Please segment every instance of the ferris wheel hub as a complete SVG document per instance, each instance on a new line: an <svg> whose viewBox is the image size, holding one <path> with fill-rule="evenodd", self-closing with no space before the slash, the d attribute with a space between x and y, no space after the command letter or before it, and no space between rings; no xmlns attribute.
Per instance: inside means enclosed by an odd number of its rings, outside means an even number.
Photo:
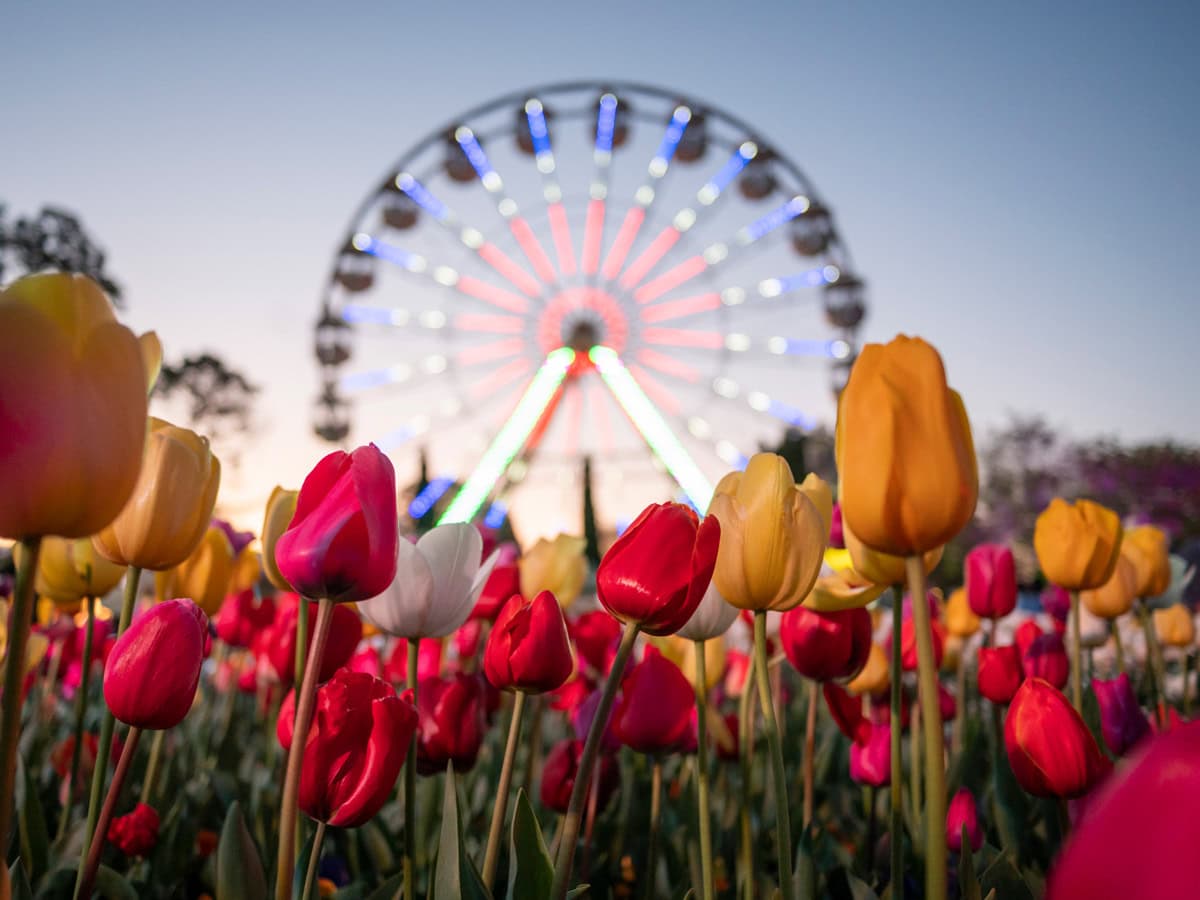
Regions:
<svg viewBox="0 0 1200 900"><path fill-rule="evenodd" d="M603 288L592 286L567 287L551 298L541 313L538 322L538 336L542 351L547 354L561 347L568 347L584 355L591 347L602 344L620 352L625 346L629 329L628 319L618 300Z"/></svg>

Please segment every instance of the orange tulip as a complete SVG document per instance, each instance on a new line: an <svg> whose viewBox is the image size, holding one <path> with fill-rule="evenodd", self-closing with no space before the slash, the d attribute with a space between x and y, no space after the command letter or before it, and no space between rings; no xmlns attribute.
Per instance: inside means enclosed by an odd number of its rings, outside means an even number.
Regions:
<svg viewBox="0 0 1200 900"><path fill-rule="evenodd" d="M843 522L843 538L853 562L854 570L863 577L877 585L889 586L906 583L905 558L875 551L865 546L847 525ZM926 575L934 570L943 556L944 546L939 546L921 554Z"/></svg>
<svg viewBox="0 0 1200 900"><path fill-rule="evenodd" d="M288 490L276 485L267 502L261 536L263 546L262 561L263 572L271 583L279 590L289 592L293 590L280 573L275 560L275 549L278 539L288 528L295 513L299 492L295 490Z"/></svg>
<svg viewBox="0 0 1200 900"><path fill-rule="evenodd" d="M72 538L90 537L117 517L133 491L142 462L147 417L146 370L138 338L118 322L109 299L95 282L81 275L41 274L21 278L0 294L0 499L0 536L23 538L38 535L57 535Z"/></svg>
<svg viewBox="0 0 1200 900"><path fill-rule="evenodd" d="M975 614L969 605L965 588L960 587L952 592L946 604L945 611L945 624L949 634L962 638L968 638L978 632L981 626L980 617Z"/></svg>
<svg viewBox="0 0 1200 900"><path fill-rule="evenodd" d="M1099 588L1110 579L1119 559L1122 536L1121 519L1111 510L1090 500L1080 500L1073 504L1056 497L1035 521L1034 546L1042 571L1050 582L1070 591L1078 591Z"/></svg>
<svg viewBox="0 0 1200 900"><path fill-rule="evenodd" d="M836 456L841 485L839 496L843 521L865 545L875 551L901 557L920 555L944 545L968 523L974 513L978 490L977 465L971 431L961 397L947 386L944 368L938 351L921 339L900 335L887 345L869 344L861 352L840 399L836 438Z"/></svg>
<svg viewBox="0 0 1200 900"><path fill-rule="evenodd" d="M1195 641L1195 625L1189 608L1184 603L1177 603L1164 609L1156 609L1153 613L1154 624L1159 641L1166 646L1185 648L1191 646Z"/></svg>
<svg viewBox="0 0 1200 900"><path fill-rule="evenodd" d="M867 662L863 669L846 685L846 689L852 694L859 695L866 694L877 696L886 691L890 685L890 667L887 653L876 643L872 643Z"/></svg>
<svg viewBox="0 0 1200 900"><path fill-rule="evenodd" d="M156 573L155 578L156 599L160 602L171 599L184 598L190 599L210 617L214 617L219 610L229 590L234 568L233 548L225 531L216 526L210 526L195 549L187 559L174 568Z"/></svg>
<svg viewBox="0 0 1200 900"><path fill-rule="evenodd" d="M1136 583L1135 592L1137 597L1156 597L1166 592L1171 582L1171 570L1169 558L1169 539L1161 529L1152 525L1142 525L1125 531L1121 543L1121 555L1129 559L1136 569Z"/></svg>
<svg viewBox="0 0 1200 900"><path fill-rule="evenodd" d="M1129 612L1132 608L1137 595L1137 573L1134 565L1126 555L1120 554L1109 579L1099 587L1080 592L1080 600L1085 608L1093 615L1106 620L1113 620Z"/></svg>
<svg viewBox="0 0 1200 900"><path fill-rule="evenodd" d="M208 528L220 481L220 463L210 450L208 441L194 432L152 417L145 452L145 461L133 496L113 522L92 538L96 550L111 561L157 571L167 569L182 563L198 545Z"/></svg>

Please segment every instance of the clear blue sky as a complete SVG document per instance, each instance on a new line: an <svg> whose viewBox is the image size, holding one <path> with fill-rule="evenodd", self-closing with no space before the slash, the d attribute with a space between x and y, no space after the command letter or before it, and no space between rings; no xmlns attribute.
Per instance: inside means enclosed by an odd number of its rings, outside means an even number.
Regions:
<svg viewBox="0 0 1200 900"><path fill-rule="evenodd" d="M321 448L307 436L316 376L311 359L311 324L330 256L353 207L399 151L459 110L512 88L579 77L611 77L662 83L737 111L798 160L832 207L872 292L868 340L915 332L937 343L980 431L1003 421L1008 411L1042 414L1072 434L1200 440L1200 318L1194 258L1200 243L1200 14L1194 4L1022 3L1009 4L821 3L459 3L415 4L9 4L0 14L3 137L0 141L0 196L16 212L55 202L76 209L108 250L135 326L158 328L171 355L215 346L266 388L261 405L264 435L247 468L273 480L298 481Z"/></svg>

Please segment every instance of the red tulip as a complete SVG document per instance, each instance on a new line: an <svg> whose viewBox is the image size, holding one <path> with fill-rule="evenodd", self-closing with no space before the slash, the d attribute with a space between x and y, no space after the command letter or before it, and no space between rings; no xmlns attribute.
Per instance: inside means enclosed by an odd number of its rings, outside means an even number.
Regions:
<svg viewBox="0 0 1200 900"><path fill-rule="evenodd" d="M1150 734L1150 723L1140 707L1127 673L1122 673L1114 680L1092 680L1092 686L1099 704L1103 739L1112 753L1122 757L1136 744Z"/></svg>
<svg viewBox="0 0 1200 900"><path fill-rule="evenodd" d="M849 694L846 690L832 683L828 683L823 686L824 697L835 723L842 732L855 743L864 744L869 740L873 724L864 717L862 697Z"/></svg>
<svg viewBox="0 0 1200 900"><path fill-rule="evenodd" d="M249 589L228 598L222 605L214 621L217 635L224 643L234 647L249 648L253 642L255 635L269 627L275 618L275 600L269 596L257 599L253 590Z"/></svg>
<svg viewBox="0 0 1200 900"><path fill-rule="evenodd" d="M207 617L192 600L178 599L157 604L136 618L112 648L104 675L103 690L108 708L118 720L132 727L161 730L172 728L185 718L193 703L202 665L210 643Z"/></svg>
<svg viewBox="0 0 1200 900"><path fill-rule="evenodd" d="M840 504L835 502L832 508L831 523L829 539L829 547L837 549L845 549L844 529Z"/></svg>
<svg viewBox="0 0 1200 900"><path fill-rule="evenodd" d="M1014 637L1014 642L1023 656L1028 648L1033 642L1037 638L1043 634L1043 631L1034 619L1027 619L1015 630Z"/></svg>
<svg viewBox="0 0 1200 900"><path fill-rule="evenodd" d="M666 752L675 749L691 726L691 716L695 701L692 687L679 668L651 647L647 649L642 662L630 668L622 683L622 692L612 715L612 729L615 736L623 743L638 752L650 754Z"/></svg>
<svg viewBox="0 0 1200 900"><path fill-rule="evenodd" d="M504 564L498 562L492 570L470 614L470 620L493 621L511 596L520 593L520 578L519 569L515 562ZM488 554L485 550L483 558L487 560Z"/></svg>
<svg viewBox="0 0 1200 900"><path fill-rule="evenodd" d="M978 690L982 696L996 704L1005 704L1010 702L1024 679L1019 649L1014 644L990 648L981 646L978 657Z"/></svg>
<svg viewBox="0 0 1200 900"><path fill-rule="evenodd" d="M540 788L540 797L542 805L561 814L567 811L584 742L580 740L566 739L555 745L547 756L542 768ZM596 773L588 791L597 788L597 810L603 810L620 784L620 776L616 758L611 755L602 755L598 758Z"/></svg>
<svg viewBox="0 0 1200 900"><path fill-rule="evenodd" d="M296 636L300 597L292 593L280 593L276 598L277 607L274 622L265 632L261 647L280 681L287 686L294 681ZM362 622L350 607L336 606L333 611L330 629L318 677L319 682L327 681L340 668L348 663L362 637ZM307 633L307 647L311 649L316 620L315 607L310 609Z"/></svg>
<svg viewBox="0 0 1200 900"><path fill-rule="evenodd" d="M863 607L838 611L822 612L798 606L783 613L780 626L780 640L785 654L791 663L802 676L821 682L853 678L865 665L871 648L872 632L870 613Z"/></svg>
<svg viewBox="0 0 1200 900"><path fill-rule="evenodd" d="M1200 857L1195 848L1195 811L1200 805L1200 723L1193 723L1151 740L1096 793L1049 874L1046 900L1125 900L1142 897L1157 900L1193 900L1200 880Z"/></svg>
<svg viewBox="0 0 1200 900"><path fill-rule="evenodd" d="M739 759L739 718L737 712L729 712L722 717L724 728L715 735L715 745L718 759L725 761L735 761Z"/></svg>
<svg viewBox="0 0 1200 900"><path fill-rule="evenodd" d="M301 488L292 522L275 544L275 561L281 575L297 592L310 599L327 598L337 603L371 599L391 586L397 567L398 539L395 478L391 461L372 444L347 454L338 450L324 457L308 475Z"/></svg>
<svg viewBox="0 0 1200 900"><path fill-rule="evenodd" d="M422 679L419 684L418 699L419 720L417 770L421 775L433 775L444 772L448 761L453 763L455 771L461 774L473 767L487 731L485 682L476 675L458 674L444 678Z"/></svg>
<svg viewBox="0 0 1200 900"><path fill-rule="evenodd" d="M455 657L461 667L466 660L474 660L478 653L483 636L484 620L480 619L471 619L466 622L455 631L452 637L455 651Z"/></svg>
<svg viewBox="0 0 1200 900"><path fill-rule="evenodd" d="M1019 784L1032 795L1053 797L1078 797L1085 793L1111 770L1111 764L1102 753L1079 713L1075 711L1061 691L1040 678L1028 678L1014 696L1006 717L1004 738L1009 762Z"/></svg>
<svg viewBox="0 0 1200 900"><path fill-rule="evenodd" d="M1040 598L1043 610L1057 622L1066 622L1069 616L1070 602L1070 592L1059 586L1051 584L1042 591Z"/></svg>
<svg viewBox="0 0 1200 900"><path fill-rule="evenodd" d="M674 633L690 619L708 587L715 565L720 536L720 522L712 515L701 521L690 507L677 503L649 505L607 551L598 568L596 579L598 599L614 617L624 622L636 622L647 634L662 635Z"/></svg>
<svg viewBox="0 0 1200 900"><path fill-rule="evenodd" d="M938 695L939 711L942 721L948 721L954 719L956 713L957 701L954 695L939 682L937 686L938 690Z"/></svg>
<svg viewBox="0 0 1200 900"><path fill-rule="evenodd" d="M106 836L108 841L128 857L145 857L152 851L157 843L160 820L155 808L139 802L130 813L113 819L110 823Z"/></svg>
<svg viewBox="0 0 1200 900"><path fill-rule="evenodd" d="M572 674L574 663L563 613L554 595L544 590L529 602L519 595L514 595L498 616L488 639L484 654L484 671L491 684L500 689L517 690L529 693L544 693L560 687Z"/></svg>
<svg viewBox="0 0 1200 900"><path fill-rule="evenodd" d="M891 765L890 750L891 732L889 724L872 726L865 742L854 742L850 749L850 776L857 783L881 787L889 785L891 777Z"/></svg>
<svg viewBox="0 0 1200 900"><path fill-rule="evenodd" d="M559 688L548 694L550 705L552 709L563 712L572 713L579 708L580 704L596 689L596 683L583 674L578 672Z"/></svg>
<svg viewBox="0 0 1200 900"><path fill-rule="evenodd" d="M582 614L568 624L568 631L574 643L581 668L585 668L596 674L607 674L615 657L621 634L621 624L604 610L594 610Z"/></svg>
<svg viewBox="0 0 1200 900"><path fill-rule="evenodd" d="M1061 637L1057 634L1042 634L1029 643L1022 655L1022 667L1026 677L1041 678L1061 690L1067 683L1070 671L1070 663Z"/></svg>
<svg viewBox="0 0 1200 900"><path fill-rule="evenodd" d="M1012 551L1007 546L995 544L982 544L971 550L964 559L965 585L969 606L976 615L986 618L997 619L1007 615L1015 609L1017 598L1015 563Z"/></svg>
<svg viewBox="0 0 1200 900"><path fill-rule="evenodd" d="M979 824L975 798L967 788L960 788L950 802L947 813L946 830L946 841L948 849L956 853L961 851L964 826L970 846L973 851L978 851L983 844L983 834Z"/></svg>
<svg viewBox="0 0 1200 900"><path fill-rule="evenodd" d="M389 684L368 674L342 669L317 689L315 712L304 749L299 796L300 809L314 819L339 827L358 827L376 815L390 797L402 767L418 718L409 693L400 698ZM292 745L295 695L292 690L281 707L277 725L277 737L285 750Z"/></svg>
<svg viewBox="0 0 1200 900"><path fill-rule="evenodd" d="M916 671L918 667L917 657L916 634L912 618L904 618L901 627L901 642L902 670L907 671ZM935 668L940 667L944 651L945 634L944 627L936 619L931 621L931 634L934 654ZM889 637L886 649L890 658L892 637Z"/></svg>
<svg viewBox="0 0 1200 900"><path fill-rule="evenodd" d="M726 694L731 697L739 697L745 688L750 667L750 654L735 650L728 650L726 658L726 670L723 688Z"/></svg>
<svg viewBox="0 0 1200 900"><path fill-rule="evenodd" d="M83 670L83 658L87 634L87 625L77 626L68 618L69 632L56 642L59 655L58 671L63 687L63 693L66 698L72 698L81 681ZM109 619L94 619L93 636L92 661L93 667L98 661L103 667L111 646L109 638L114 622Z"/></svg>

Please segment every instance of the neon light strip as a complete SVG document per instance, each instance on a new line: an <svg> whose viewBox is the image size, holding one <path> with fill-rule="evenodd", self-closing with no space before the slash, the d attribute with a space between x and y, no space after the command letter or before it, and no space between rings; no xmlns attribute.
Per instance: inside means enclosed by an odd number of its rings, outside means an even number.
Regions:
<svg viewBox="0 0 1200 900"><path fill-rule="evenodd" d="M623 274L620 281L621 286L627 289L638 283L680 239L681 232L670 226L660 232Z"/></svg>
<svg viewBox="0 0 1200 900"><path fill-rule="evenodd" d="M354 235L353 246L362 253L376 257L412 272L420 273L425 271L428 263L420 255L395 246L364 233Z"/></svg>
<svg viewBox="0 0 1200 900"><path fill-rule="evenodd" d="M486 380L478 382L470 388L472 400L477 402L498 393L505 387L509 385L527 373L533 364L526 358L519 358L508 363L491 373Z"/></svg>
<svg viewBox="0 0 1200 900"><path fill-rule="evenodd" d="M628 210L605 260L602 273L605 278L611 280L615 278L620 271L631 248L646 214L645 208L636 205Z"/></svg>
<svg viewBox="0 0 1200 900"><path fill-rule="evenodd" d="M765 298L771 298L803 288L818 287L834 283L840 278L841 273L837 266L825 265L780 278L767 279L759 283L757 287L758 293Z"/></svg>
<svg viewBox="0 0 1200 900"><path fill-rule="evenodd" d="M547 124L542 103L536 99L530 99L525 106L526 115L534 151L536 157L541 157L545 154L552 154Z"/></svg>
<svg viewBox="0 0 1200 900"><path fill-rule="evenodd" d="M599 260L606 206L604 201L600 199L594 199L589 202L585 223L584 242L582 254L582 268L584 273L588 275L595 274L599 265Z"/></svg>
<svg viewBox="0 0 1200 900"><path fill-rule="evenodd" d="M502 186L499 176L495 171L482 147L471 130L464 126L460 126L455 132L455 139L463 150L466 156L486 189L490 191L497 190Z"/></svg>
<svg viewBox="0 0 1200 900"><path fill-rule="evenodd" d="M426 188L410 174L402 171L395 179L395 185L416 202L419 207L427 212L439 222L446 222L451 216L448 207L438 199Z"/></svg>
<svg viewBox="0 0 1200 900"><path fill-rule="evenodd" d="M694 505L701 510L706 510L713 493L713 486L688 454L655 407L622 363L617 353L610 348L598 346L591 349L589 356L607 385L653 452L663 463Z"/></svg>
<svg viewBox="0 0 1200 900"><path fill-rule="evenodd" d="M768 347L772 352L800 356L813 356L836 357L835 346L838 342L820 340L785 338L773 338L768 340Z"/></svg>
<svg viewBox="0 0 1200 900"><path fill-rule="evenodd" d="M510 230L514 236L539 277L547 282L552 283L556 280L556 274L548 256L542 247L529 223L521 216L514 216L509 223Z"/></svg>
<svg viewBox="0 0 1200 900"><path fill-rule="evenodd" d="M658 304L645 308L641 312L642 322L653 323L666 321L689 316L721 307L721 297L719 293L712 292Z"/></svg>
<svg viewBox="0 0 1200 900"><path fill-rule="evenodd" d="M606 93L601 97L598 105L597 126L595 140L595 153L600 154L611 154L614 134L616 114L618 102L616 97L610 93Z"/></svg>
<svg viewBox="0 0 1200 900"><path fill-rule="evenodd" d="M438 477L428 482L410 503L407 510L409 517L415 520L419 519L426 515L454 484L455 479L451 477Z"/></svg>
<svg viewBox="0 0 1200 900"><path fill-rule="evenodd" d="M796 196L782 205L744 228L738 234L737 239L740 244L745 245L752 243L789 221L804 213L809 209L810 202L805 196Z"/></svg>
<svg viewBox="0 0 1200 900"><path fill-rule="evenodd" d="M498 500L491 504L484 518L484 524L486 527L494 530L502 527L507 518L508 512L507 506L502 502Z"/></svg>
<svg viewBox="0 0 1200 900"><path fill-rule="evenodd" d="M697 369L670 356L647 348L638 351L636 357L643 365L688 382L694 383L700 381L701 373Z"/></svg>
<svg viewBox="0 0 1200 900"><path fill-rule="evenodd" d="M516 334L522 332L526 326L523 319L514 316L465 313L460 313L453 317L452 324L455 329L467 331L479 331L491 333L503 333Z"/></svg>
<svg viewBox="0 0 1200 900"><path fill-rule="evenodd" d="M559 267L565 277L574 276L576 269L576 263L570 235L568 219L564 206L560 201L549 205L548 210L549 221L559 263Z"/></svg>
<svg viewBox="0 0 1200 900"><path fill-rule="evenodd" d="M669 291L683 284L708 269L708 264L703 255L697 255L686 260L667 272L645 284L635 292L634 296L638 303L643 304L651 302Z"/></svg>
<svg viewBox="0 0 1200 900"><path fill-rule="evenodd" d="M470 276L464 275L458 278L456 287L463 293L515 313L526 313L529 308L529 302L524 298L499 287Z"/></svg>
<svg viewBox="0 0 1200 900"><path fill-rule="evenodd" d="M757 147L751 142L745 142L735 151L715 176L701 188L697 198L701 204L708 205L715 201L721 193L757 154Z"/></svg>
<svg viewBox="0 0 1200 900"><path fill-rule="evenodd" d="M356 392L387 384L404 382L414 375L413 367L405 363L400 363L392 366L360 372L346 374L339 379L339 386L343 391Z"/></svg>
<svg viewBox="0 0 1200 900"><path fill-rule="evenodd" d="M662 177L672 159L687 126L691 119L691 110L684 106L679 106L674 112L668 126L658 150L650 165L650 174L656 177Z"/></svg>
<svg viewBox="0 0 1200 900"><path fill-rule="evenodd" d="M457 353L455 359L460 366L471 366L504 358L518 354L526 346L523 338L514 338L485 343L464 349Z"/></svg>
<svg viewBox="0 0 1200 900"><path fill-rule="evenodd" d="M724 346L726 339L717 331L699 331L670 328L646 328L641 336L644 343L693 348L718 349Z"/></svg>
<svg viewBox="0 0 1200 900"><path fill-rule="evenodd" d="M438 524L470 522L474 517L538 423L545 409L556 395L575 357L574 351L569 348L559 348L549 354L518 403L477 466L439 520Z"/></svg>

